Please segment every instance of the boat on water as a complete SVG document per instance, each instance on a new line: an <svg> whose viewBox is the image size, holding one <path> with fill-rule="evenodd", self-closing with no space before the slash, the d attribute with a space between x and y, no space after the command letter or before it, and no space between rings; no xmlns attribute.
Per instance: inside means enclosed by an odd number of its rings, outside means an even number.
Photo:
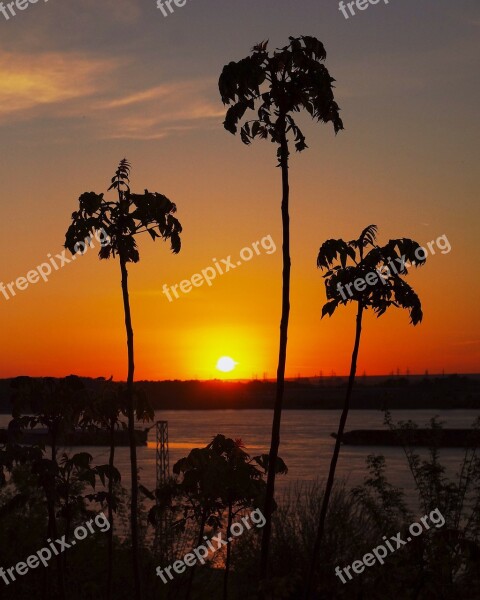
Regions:
<svg viewBox="0 0 480 600"><path fill-rule="evenodd" d="M110 446L110 432L101 430L76 429L76 430L64 433L60 435L57 441L57 445L65 447L90 446ZM19 444L28 446L40 444L51 445L51 438L46 428L35 428L34 429L22 430L15 433L7 429L0 429L0 443L15 442ZM115 446L119 447L124 446L129 446L128 430L121 429L114 432ZM148 436L149 428L145 429L135 429L136 446L146 446Z"/></svg>
<svg viewBox="0 0 480 600"><path fill-rule="evenodd" d="M362 446L412 446L427 447L431 446L442 447L457 447L459 448L480 446L480 431L475 429L423 429L419 428L410 430L376 430L372 429L354 430L348 432L344 432L342 442L345 445ZM337 439L337 434L332 432L331 436Z"/></svg>

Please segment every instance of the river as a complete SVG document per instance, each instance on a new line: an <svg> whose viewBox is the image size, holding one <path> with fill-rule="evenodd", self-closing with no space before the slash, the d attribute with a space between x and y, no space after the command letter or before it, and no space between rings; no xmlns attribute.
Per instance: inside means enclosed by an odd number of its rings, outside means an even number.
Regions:
<svg viewBox="0 0 480 600"><path fill-rule="evenodd" d="M156 411L156 420L167 420L169 425L170 467L193 448L205 446L218 433L234 438L241 438L251 456L268 452L272 412L265 410L211 410L207 411ZM334 443L331 433L337 429L340 412L335 410L328 411L288 410L283 413L280 454L290 470L287 475L277 477L279 493L295 480L303 482L326 477ZM392 483L403 488L410 497L414 489L411 475L401 448L379 447L343 446L337 469L338 476L347 480L349 486L361 484L366 474L365 458L370 454L383 454L387 462L387 476ZM475 410L415 410L417 411L392 411L394 421L412 419L420 426L426 426L430 419L437 415L446 427L457 428L470 427L480 413ZM141 483L151 490L155 487L155 429L151 428L148 446L138 448ZM351 410L346 429L383 429L383 412L371 410ZM441 456L449 475L454 475L458 470L464 452L460 449L442 449ZM116 453L116 464L121 473L124 484L128 486L129 478L128 448L117 448ZM70 448L69 451L87 451L93 455L95 464L108 463L108 448ZM0 427L5 427L10 419L7 415L0 415Z"/></svg>

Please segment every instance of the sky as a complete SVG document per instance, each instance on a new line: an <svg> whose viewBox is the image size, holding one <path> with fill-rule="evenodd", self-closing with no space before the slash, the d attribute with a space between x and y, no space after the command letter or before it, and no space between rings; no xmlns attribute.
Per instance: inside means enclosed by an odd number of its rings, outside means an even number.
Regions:
<svg viewBox="0 0 480 600"><path fill-rule="evenodd" d="M445 236L451 250L442 252L436 243L426 265L407 277L423 302L424 322L413 328L406 312L393 309L379 320L366 314L358 370L373 375L408 370L412 373L478 372L480 353L478 254L478 139L480 6L473 0L384 0L345 19L335 0L189 0L166 18L153 0L40 0L6 19L0 12L0 131L1 159L0 282L11 283L63 251L64 237L81 192L105 192L120 159L127 157L132 165L132 188L163 193L176 203L183 229L181 253L173 256L164 242L139 239L141 262L131 266L129 279L135 337L137 379L179 379L223 377L215 367L218 357L229 356L238 364L227 378L274 377L277 363L281 284L281 181L273 144L259 140L248 148L221 126L225 112L216 85L224 64L245 57L253 45L268 38L270 49L285 45L290 35L314 35L323 42L346 130L335 136L332 127L301 118L309 149L291 158L292 291L287 376L347 373L353 345L355 306L340 308L333 318L320 319L326 292L315 261L321 244L328 238L353 239L371 222L379 227L379 243L398 237L411 237L423 245ZM95 248L13 295L0 293L0 377L77 375L126 378L126 347L118 261L99 261ZM235 269L170 301L163 287L179 284L231 255ZM258 253L238 266L240 251L257 242Z"/></svg>

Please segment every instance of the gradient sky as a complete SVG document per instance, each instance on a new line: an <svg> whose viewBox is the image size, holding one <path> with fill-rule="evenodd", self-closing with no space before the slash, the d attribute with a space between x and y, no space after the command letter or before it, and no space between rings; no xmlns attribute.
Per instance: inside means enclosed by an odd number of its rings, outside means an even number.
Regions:
<svg viewBox="0 0 480 600"><path fill-rule="evenodd" d="M369 223L377 223L381 243L391 237L411 237L424 244L446 234L452 252L433 256L408 279L423 301L425 320L419 327L410 327L407 313L393 310L379 321L367 313L358 371L373 374L408 369L412 372L478 372L480 354L478 258L478 139L480 6L476 0L392 0L375 5L347 20L339 13L337 0L229 0L192 0L165 19L153 0L51 0L35 4L6 21L0 13L0 123L2 191L1 200L0 281L11 282L62 250L65 232L82 191L104 192L119 160L126 155L133 165L132 188L160 191L176 202L184 229L182 253L173 257L165 244L141 238L141 263L130 268L131 298L136 340L137 379L216 377L215 362L223 354L238 360L235 377L274 376L277 357L281 275L280 180L272 144L259 141L248 148L221 127L224 111L216 87L223 64L246 56L253 44L268 38L272 48L287 43L289 35L314 35L324 43L346 129L335 138L331 127L303 121L309 150L291 158L292 306L287 375L344 374L348 369L354 333L354 306L340 309L333 319L319 320L325 292L315 262L320 244L330 237L352 239ZM126 357L118 262L98 260L93 251L51 275L49 282L32 285L9 300L0 295L1 376L76 374L126 378ZM212 264L212 258L238 257L239 250L271 234L278 252L261 256L170 304L162 292L162 285L178 283Z"/></svg>

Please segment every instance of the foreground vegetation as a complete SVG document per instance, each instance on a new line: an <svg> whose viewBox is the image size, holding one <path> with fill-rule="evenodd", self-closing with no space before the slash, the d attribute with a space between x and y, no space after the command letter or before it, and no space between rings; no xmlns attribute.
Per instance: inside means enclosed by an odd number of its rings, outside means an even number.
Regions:
<svg viewBox="0 0 480 600"><path fill-rule="evenodd" d="M413 422L395 424L387 412L386 422L404 435L405 453L418 493L418 503L388 482L386 462L382 456L367 457L368 474L363 485L351 489L339 481L334 485L316 572L317 585L310 598L317 600L337 598L420 600L480 597L480 462L475 448L467 448L457 476L449 479L441 460L441 450L432 446L423 457L407 444ZM140 486L141 499L138 513L141 574L146 599L237 600L264 598L268 600L295 600L303 596L324 493L323 482L292 484L273 513L270 580L260 582L261 527L248 529L229 546L229 557L223 548L209 558L206 565L187 570L165 585L156 574L157 566L165 567L194 549L205 534L209 540L220 531L225 535L231 524L263 504L268 456L250 457L241 442L218 435L203 448L196 449L174 465L174 478L159 490L150 491ZM48 568L37 567L8 585L0 580L1 597L7 600L31 600L33 590L41 598L62 598L62 586L69 600L106 598L111 581L111 597L120 600L131 598L135 587L131 576L130 495L122 486L120 473L107 465L94 465L91 456L85 453L69 455L49 447L24 447L9 443L0 446L2 481L0 493L0 566L7 570L41 549L53 535L71 540L71 532L102 511L115 514L115 533L97 531L61 555L62 560L51 560ZM351 564L399 531L405 540L409 525L437 508L445 519L445 525L425 531L411 542L386 558L384 566L376 564L343 585L334 570ZM90 425L102 404L95 402L96 412L92 411L91 396L72 378L57 389L57 400L68 386L76 390L76 410L68 415ZM52 403L34 418L52 427L64 427L64 419L52 420L58 405ZM161 520L169 529L162 545L155 544L155 530ZM13 427L27 426L18 396ZM430 425L434 429L442 426L434 419ZM287 470L280 461L277 472ZM90 420L81 420L88 413Z"/></svg>

